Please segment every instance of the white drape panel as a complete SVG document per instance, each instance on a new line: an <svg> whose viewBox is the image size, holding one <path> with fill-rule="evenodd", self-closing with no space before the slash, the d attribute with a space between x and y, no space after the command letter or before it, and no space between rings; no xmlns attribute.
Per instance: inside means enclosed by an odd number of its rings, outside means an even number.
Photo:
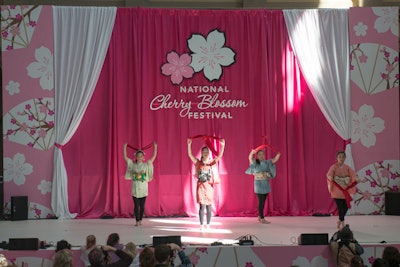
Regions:
<svg viewBox="0 0 400 267"><path fill-rule="evenodd" d="M88 105L100 74L107 51L115 20L117 8L113 7L53 7L54 37L54 68L55 90L55 139L56 145L54 153L54 163L51 204L54 214L60 219L67 219L74 218L77 214L71 214L68 205L67 175L61 147L69 141L77 129Z"/></svg>
<svg viewBox="0 0 400 267"><path fill-rule="evenodd" d="M348 14L348 10L340 9L318 10L284 10L284 16L292 46L299 63L300 68L315 99L322 112L330 124L338 135L345 140L350 140L351 136L350 84L349 61ZM349 141L346 146L346 163L354 168L354 164L351 151L351 145Z"/></svg>

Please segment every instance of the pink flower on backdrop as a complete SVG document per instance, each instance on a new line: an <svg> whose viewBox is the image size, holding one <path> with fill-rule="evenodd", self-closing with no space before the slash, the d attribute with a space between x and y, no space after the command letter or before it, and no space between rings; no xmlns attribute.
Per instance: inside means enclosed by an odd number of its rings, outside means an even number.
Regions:
<svg viewBox="0 0 400 267"><path fill-rule="evenodd" d="M376 259L372 256L368 258L368 261L371 265L374 261Z"/></svg>
<svg viewBox="0 0 400 267"><path fill-rule="evenodd" d="M205 247L201 247L203 248L199 248L198 250L203 253L208 253L207 250L207 248Z"/></svg>
<svg viewBox="0 0 400 267"><path fill-rule="evenodd" d="M391 190L396 192L399 191L399 187L396 185L394 185Z"/></svg>
<svg viewBox="0 0 400 267"><path fill-rule="evenodd" d="M372 173L372 171L370 170L366 170L366 175L370 176Z"/></svg>
<svg viewBox="0 0 400 267"><path fill-rule="evenodd" d="M191 78L193 75L194 71L192 67L190 66L191 60L191 58L189 54L185 53L180 56L174 51L173 51L167 54L167 60L168 62L163 64L161 68L163 74L167 76L171 76L171 82L174 84L179 84L182 82L183 78Z"/></svg>
<svg viewBox="0 0 400 267"><path fill-rule="evenodd" d="M385 168L380 170L381 177L389 178L391 173L388 169ZM389 166L388 166L389 168L391 167Z"/></svg>
<svg viewBox="0 0 400 267"><path fill-rule="evenodd" d="M246 262L246 263L245 267L253 267L254 266L252 262Z"/></svg>
<svg viewBox="0 0 400 267"><path fill-rule="evenodd" d="M379 203L380 201L380 197L375 197L374 200L375 203Z"/></svg>
<svg viewBox="0 0 400 267"><path fill-rule="evenodd" d="M366 63L368 59L368 56L367 56L363 54L359 56L359 59L360 63Z"/></svg>
<svg viewBox="0 0 400 267"><path fill-rule="evenodd" d="M396 173L391 173L391 177L389 178L393 179L396 179L397 177Z"/></svg>
<svg viewBox="0 0 400 267"><path fill-rule="evenodd" d="M362 198L365 200L369 200L371 198L372 194L372 193L367 190L367 191L362 192Z"/></svg>
<svg viewBox="0 0 400 267"><path fill-rule="evenodd" d="M377 184L376 181L371 181L370 184L370 186L374 188L374 186L375 188Z"/></svg>

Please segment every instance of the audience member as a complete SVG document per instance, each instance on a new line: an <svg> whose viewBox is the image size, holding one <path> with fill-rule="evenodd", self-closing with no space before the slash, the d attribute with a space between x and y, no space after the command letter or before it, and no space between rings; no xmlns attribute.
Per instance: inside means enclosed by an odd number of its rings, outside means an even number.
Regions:
<svg viewBox="0 0 400 267"><path fill-rule="evenodd" d="M362 258L358 255L355 255L351 258L350 267L364 267L364 263Z"/></svg>
<svg viewBox="0 0 400 267"><path fill-rule="evenodd" d="M63 249L56 252L53 263L53 267L72 267L73 265L72 260L73 262L73 255L71 250L69 249Z"/></svg>
<svg viewBox="0 0 400 267"><path fill-rule="evenodd" d="M106 245L101 247L101 249L96 247L89 253L89 261L91 265L89 266L94 267L104 266L109 267L129 267L133 260L131 256L122 250L108 245ZM112 263L109 262L109 258L107 254L110 252L114 252L119 258L120 259L116 262Z"/></svg>
<svg viewBox="0 0 400 267"><path fill-rule="evenodd" d="M386 261L389 267L399 267L400 265L400 255L399 251L396 247L390 246L388 246L384 248L382 255L382 259Z"/></svg>
<svg viewBox="0 0 400 267"><path fill-rule="evenodd" d="M61 240L57 242L56 247L56 252L57 252L64 249L69 249L70 251L71 247L71 244L65 240Z"/></svg>
<svg viewBox="0 0 400 267"><path fill-rule="evenodd" d="M193 266L189 258L182 249L177 245L172 243L170 244L161 244L155 247L154 253L155 257L156 263L155 267L159 267L170 266L175 267L174 263L177 254L179 256L181 263L178 267L189 267Z"/></svg>
<svg viewBox="0 0 400 267"><path fill-rule="evenodd" d="M90 266L90 262L89 261L88 256L91 250L96 247L96 237L93 235L88 235L86 239L86 245L80 247L81 253L80 258L84 264L85 267Z"/></svg>
<svg viewBox="0 0 400 267"><path fill-rule="evenodd" d="M336 262L336 266L341 267L349 266L352 259L354 255L361 255L364 251L362 247L354 238L353 233L350 229L348 225L347 225L335 233L332 237L330 241L330 245L333 256Z"/></svg>
<svg viewBox="0 0 400 267"><path fill-rule="evenodd" d="M149 247L145 247L141 252L139 255L139 266L142 267L153 267L155 264L155 259L154 252L153 248Z"/></svg>
<svg viewBox="0 0 400 267"><path fill-rule="evenodd" d="M389 266L386 262L386 261L380 258L376 258L371 266L372 267L389 267Z"/></svg>
<svg viewBox="0 0 400 267"><path fill-rule="evenodd" d="M125 247L125 249L124 251L131 256L133 260L130 266L131 267L139 267L139 256L137 252L137 248L135 244L132 242L128 242Z"/></svg>
<svg viewBox="0 0 400 267"><path fill-rule="evenodd" d="M111 233L108 237L107 241L107 245L110 246L111 246L119 250L121 250L125 247L121 244L120 243L120 238L118 234L119 233ZM119 257L112 251L111 250L108 254L110 258L110 263L113 263L119 260Z"/></svg>

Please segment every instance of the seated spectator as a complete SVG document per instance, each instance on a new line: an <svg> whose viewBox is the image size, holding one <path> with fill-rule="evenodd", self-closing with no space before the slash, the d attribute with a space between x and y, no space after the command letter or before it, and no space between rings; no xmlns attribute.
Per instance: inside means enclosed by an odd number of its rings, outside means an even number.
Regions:
<svg viewBox="0 0 400 267"><path fill-rule="evenodd" d="M351 260L350 265L350 267L364 267L364 263L362 258L358 255L354 255Z"/></svg>
<svg viewBox="0 0 400 267"><path fill-rule="evenodd" d="M333 256L336 262L336 266L341 267L349 266L352 259L354 255L361 255L364 251L362 247L354 238L353 233L350 229L348 225L347 225L333 235L330 241L330 245Z"/></svg>
<svg viewBox="0 0 400 267"><path fill-rule="evenodd" d="M71 247L71 244L65 240L61 240L57 242L56 247L56 252L57 252L64 249L69 249L70 251Z"/></svg>
<svg viewBox="0 0 400 267"><path fill-rule="evenodd" d="M399 267L400 265L400 255L399 250L395 247L392 246L388 246L384 248L382 255L382 259L387 262L387 263L389 267Z"/></svg>
<svg viewBox="0 0 400 267"><path fill-rule="evenodd" d="M73 265L72 260L73 262L73 255L71 250L69 249L63 249L56 252L53 263L53 267L72 267Z"/></svg>
<svg viewBox="0 0 400 267"><path fill-rule="evenodd" d="M142 267L153 267L155 264L155 260L153 248L149 247L145 247L139 255L139 266Z"/></svg>
<svg viewBox="0 0 400 267"><path fill-rule="evenodd" d="M96 247L96 237L93 235L88 235L86 239L86 245L80 247L81 253L80 258L84 264L85 267L90 266L90 262L89 261L88 256L91 250Z"/></svg>
<svg viewBox="0 0 400 267"><path fill-rule="evenodd" d="M139 257L137 253L137 249L136 245L132 242L128 242L125 247L125 250L123 250L133 258L133 260L130 266L131 267L139 267Z"/></svg>
<svg viewBox="0 0 400 267"><path fill-rule="evenodd" d="M155 267L170 266L174 267L175 265L174 264L177 253L181 261L180 267L189 267L193 266L189 258L182 249L182 248L175 244L170 243L172 244L161 244L155 247L154 252L156 263Z"/></svg>
<svg viewBox="0 0 400 267"><path fill-rule="evenodd" d="M371 266L372 267L389 267L389 265L384 260L380 258L376 258Z"/></svg>
<svg viewBox="0 0 400 267"><path fill-rule="evenodd" d="M110 246L111 246L119 250L121 250L125 247L121 244L120 243L120 238L118 234L116 233L111 233L108 237L107 241L107 245ZM119 260L119 257L112 251L110 251L109 254L110 259L110 263L113 263Z"/></svg>
<svg viewBox="0 0 400 267"><path fill-rule="evenodd" d="M89 257L90 266L93 267L105 266L108 267L129 267L133 260L131 256L122 250L116 248L111 246L106 245L101 247L101 249L96 247L90 252L88 257ZM110 252L114 252L119 258L118 262L110 263L109 260L108 253Z"/></svg>

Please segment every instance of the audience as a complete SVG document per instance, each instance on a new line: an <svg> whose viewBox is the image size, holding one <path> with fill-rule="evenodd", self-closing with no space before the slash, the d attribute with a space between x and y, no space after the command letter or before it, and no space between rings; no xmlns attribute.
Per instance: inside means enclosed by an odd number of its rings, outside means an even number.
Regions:
<svg viewBox="0 0 400 267"><path fill-rule="evenodd" d="M330 241L330 245L333 256L336 262L336 266L341 267L345 267L349 266L352 259L354 255L361 255L364 251L360 244L354 239L353 232L350 230L349 225L347 225L333 235Z"/></svg>
<svg viewBox="0 0 400 267"><path fill-rule="evenodd" d="M149 247L145 247L139 255L139 266L142 267L152 267L155 265L155 261L154 252L153 248Z"/></svg>
<svg viewBox="0 0 400 267"><path fill-rule="evenodd" d="M131 267L139 267L139 257L137 253L137 249L136 245L132 242L128 242L125 247L125 249L124 251L131 256L133 260L130 266Z"/></svg>
<svg viewBox="0 0 400 267"><path fill-rule="evenodd" d="M358 255L354 255L351 260L350 265L350 267L364 267L364 263L362 258Z"/></svg>
<svg viewBox="0 0 400 267"><path fill-rule="evenodd" d="M389 267L399 267L400 265L400 255L399 251L396 247L390 246L388 246L384 248L382 255L382 259L386 261Z"/></svg>
<svg viewBox="0 0 400 267"><path fill-rule="evenodd" d="M121 250L125 247L121 244L120 243L120 238L118 234L116 233L111 233L108 237L107 242L106 244L115 248L118 250ZM116 262L120 259L115 252L111 251L108 253L110 258L110 263L112 263Z"/></svg>
<svg viewBox="0 0 400 267"><path fill-rule="evenodd" d="M56 247L56 252L57 252L64 249L69 249L70 251L71 247L71 244L65 240L61 240L57 242Z"/></svg>
<svg viewBox="0 0 400 267"><path fill-rule="evenodd" d="M86 244L85 246L81 246L80 250L81 252L80 258L84 264L85 267L91 266L90 265L90 264L88 256L91 250L96 247L96 237L93 235L88 235L86 239Z"/></svg>
<svg viewBox="0 0 400 267"><path fill-rule="evenodd" d="M101 247L101 249L96 247L89 253L89 261L91 265L89 266L94 267L104 266L109 267L129 267L133 260L131 256L122 250L108 245L106 245ZM112 264L109 260L108 253L111 253L109 252L114 252L119 258L119 260L113 263Z"/></svg>
<svg viewBox="0 0 400 267"><path fill-rule="evenodd" d="M53 263L53 267L72 267L73 265L73 255L71 250L66 248L67 249L63 249L56 252Z"/></svg>
<svg viewBox="0 0 400 267"><path fill-rule="evenodd" d="M181 262L180 267L189 267L193 266L189 258L182 249L178 245L174 244L170 243L172 244L161 244L155 247L154 252L156 263L155 267L159 267L170 266L174 267L175 265L174 264L177 253L179 257Z"/></svg>

